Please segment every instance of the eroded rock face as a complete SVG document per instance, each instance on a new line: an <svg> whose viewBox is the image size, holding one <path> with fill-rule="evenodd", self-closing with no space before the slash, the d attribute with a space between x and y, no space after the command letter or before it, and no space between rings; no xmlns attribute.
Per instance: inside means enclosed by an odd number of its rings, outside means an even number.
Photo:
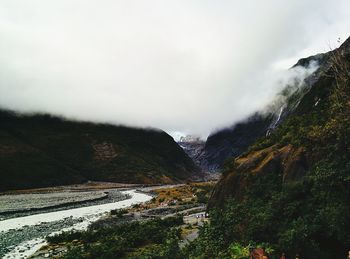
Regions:
<svg viewBox="0 0 350 259"><path fill-rule="evenodd" d="M118 154L113 144L106 141L101 143L96 143L92 144L92 146L94 150L94 158L95 160L106 161L111 160L117 156Z"/></svg>
<svg viewBox="0 0 350 259"><path fill-rule="evenodd" d="M197 166L203 169L204 169L202 166L202 160L201 156L205 145L205 142L198 138L194 138L190 136L189 137L181 138L179 142L178 143L179 145L185 152L194 162ZM205 171L207 170L202 170Z"/></svg>
<svg viewBox="0 0 350 259"><path fill-rule="evenodd" d="M231 126L220 130L214 133L209 136L201 153L197 157L203 170L211 172L215 172L220 171L223 167L224 163L228 158L237 157L248 150L249 146L253 144L259 139L270 134L291 115L302 110L309 110L312 105L322 100L322 95L316 98L313 94L306 102L307 108L304 101L300 106L300 102L306 95L310 95L309 91L313 89L320 80L320 78L330 66L328 61L331 53L324 53L301 59L291 68L300 67L308 68L313 67L319 67L314 72L307 76L304 80L298 81L291 85L287 85L279 97L268 105L264 111L258 111L254 113L246 119ZM278 101L280 96L283 101Z"/></svg>
<svg viewBox="0 0 350 259"><path fill-rule="evenodd" d="M283 183L300 180L306 173L308 169L308 163L305 149L301 147L296 148L291 145L280 147L274 145L264 149L250 152L233 160L232 170L225 173L216 186L212 195L211 203L221 202L231 197L241 199L249 186L251 180L251 176L259 175L276 174L281 175L281 180Z"/></svg>
<svg viewBox="0 0 350 259"><path fill-rule="evenodd" d="M309 166L307 161L306 152L304 148L298 148L293 152L289 154L290 156L285 157L283 172L283 182L294 181L302 179L303 176L305 176Z"/></svg>
<svg viewBox="0 0 350 259"><path fill-rule="evenodd" d="M344 75L350 62L350 38L336 50L299 60L296 66L308 66L313 62L317 62L319 66L317 70L305 79L305 86L291 96L287 101L286 109L282 112L279 128L286 124L286 129L274 138L270 138L269 147L249 152L236 158L233 157L222 177L218 183L213 193L210 205L223 204L227 198L232 197L241 199L246 190L252 186L252 177L256 181L259 175L264 176L271 174L277 175L280 183L284 184L302 179L310 168L327 155L327 150L323 147L328 144L342 146L342 154L346 151L347 141L345 135L344 131L338 129L345 127L341 121L349 116L339 119L338 124L334 121L334 117L337 113L331 115L327 114L332 105L342 102L332 100L332 93L338 91L338 96L345 98L344 92L339 96L339 83L345 80L339 76L348 77ZM281 143L293 143L298 146L287 145ZM265 140L269 138L269 134L266 134ZM301 135L294 138L293 134ZM345 115L346 108L342 111ZM335 85L338 89L334 90ZM294 139L299 141L290 141Z"/></svg>
<svg viewBox="0 0 350 259"><path fill-rule="evenodd" d="M226 159L233 157L237 157L247 150L249 146L255 142L259 137L265 136L274 118L268 114L267 116L257 113L251 116L246 120L236 124L231 127L221 130L209 136L204 146L197 159L200 161L200 166L204 171L213 172L217 172L221 170Z"/></svg>

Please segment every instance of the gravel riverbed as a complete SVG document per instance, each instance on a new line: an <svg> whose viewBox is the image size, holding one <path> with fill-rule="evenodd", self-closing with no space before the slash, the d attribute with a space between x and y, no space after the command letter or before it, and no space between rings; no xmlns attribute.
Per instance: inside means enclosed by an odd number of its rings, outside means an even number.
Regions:
<svg viewBox="0 0 350 259"><path fill-rule="evenodd" d="M8 195L0 195L0 221L3 220L37 214L70 209L91 206L95 205L115 202L129 198L129 196L116 189L108 189L103 191L76 192L67 191L50 193L30 194Z"/></svg>
<svg viewBox="0 0 350 259"><path fill-rule="evenodd" d="M97 220L111 210L116 209L124 208L132 205L150 200L152 196L142 193L136 192L136 190L120 191L113 189L103 191L109 195L105 199L72 204L63 208L48 209L25 216L14 213L11 217L0 221L0 258L26 258L36 250L32 251L34 246L38 248L45 244L44 238L53 233L57 233L63 230L78 229L83 229L93 222ZM25 212L30 214L30 211Z"/></svg>
<svg viewBox="0 0 350 259"><path fill-rule="evenodd" d="M52 233L68 227L73 226L73 225L84 221L84 218L73 219L75 218L70 217L58 221L50 222L44 222L37 225L29 226L25 226L19 229L12 229L6 232L0 232L0 258L14 249L17 245L29 240L31 240L39 238L43 238Z"/></svg>

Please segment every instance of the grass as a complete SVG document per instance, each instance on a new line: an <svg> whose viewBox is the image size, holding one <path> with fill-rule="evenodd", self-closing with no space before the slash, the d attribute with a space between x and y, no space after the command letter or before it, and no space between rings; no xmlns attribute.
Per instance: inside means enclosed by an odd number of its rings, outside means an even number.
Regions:
<svg viewBox="0 0 350 259"><path fill-rule="evenodd" d="M211 192L214 187L216 182L212 181L213 182L206 182L190 183L180 186L173 187L169 188L162 188L154 190L155 197L151 201L136 208L133 209L139 210L155 208L161 206L162 204L165 206L170 204L176 201L176 204L172 205L184 205L188 204L192 205L201 204L206 204L211 194Z"/></svg>

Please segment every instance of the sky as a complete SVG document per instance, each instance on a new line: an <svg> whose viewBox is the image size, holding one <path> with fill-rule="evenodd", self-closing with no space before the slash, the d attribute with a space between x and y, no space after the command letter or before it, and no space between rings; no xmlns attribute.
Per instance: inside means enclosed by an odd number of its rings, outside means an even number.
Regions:
<svg viewBox="0 0 350 259"><path fill-rule="evenodd" d="M172 134L194 134L204 138L213 131L230 125L243 119L253 112L266 106L284 86L280 84L290 77L288 69L300 58L335 48L350 35L350 0L344 0L263 0L228 1L202 0L147 0L1 0L0 5L0 107L28 113L37 112L49 113L73 119L120 124L130 126L160 128Z"/></svg>

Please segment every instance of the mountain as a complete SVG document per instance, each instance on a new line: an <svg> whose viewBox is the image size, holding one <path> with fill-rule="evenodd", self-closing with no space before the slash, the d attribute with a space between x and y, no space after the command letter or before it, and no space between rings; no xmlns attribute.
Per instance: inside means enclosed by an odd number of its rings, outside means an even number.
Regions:
<svg viewBox="0 0 350 259"><path fill-rule="evenodd" d="M258 111L254 113L246 119L239 122L229 127L220 130L210 135L206 141L203 149L196 159L201 162L199 164L204 171L213 172L217 172L223 169L225 161L229 158L237 157L247 151L248 147L261 138L269 134L273 131L295 110L299 103L300 99L304 96L326 68L328 63L326 61L329 57L329 53L324 54L319 54L305 58L299 60L291 69L298 67L308 68L313 65L317 65L321 67L304 80L297 79L290 85L286 86L284 90L277 96L275 101L270 104L265 111Z"/></svg>
<svg viewBox="0 0 350 259"><path fill-rule="evenodd" d="M204 147L198 157L202 170L209 172L217 172L221 170L226 160L231 157L236 157L246 151L249 146L260 137L264 136L272 123L274 117L272 114L264 115L266 114L255 113L246 120L238 123L229 128L223 129L209 136L206 141Z"/></svg>
<svg viewBox="0 0 350 259"><path fill-rule="evenodd" d="M6 111L0 111L0 191L12 189L39 187L79 183L89 180L121 182L126 183L174 183L190 180L198 175L199 170L192 161L169 135L162 131L147 129L139 129L126 127L65 120L61 118L44 115L20 115Z"/></svg>
<svg viewBox="0 0 350 259"><path fill-rule="evenodd" d="M179 146L182 147L185 152L194 162L198 167L201 167L202 160L201 159L201 155L203 151L205 145L204 141L197 137L191 136L187 136L185 137L181 137L179 141L178 142Z"/></svg>
<svg viewBox="0 0 350 259"><path fill-rule="evenodd" d="M249 147L245 153L228 161L221 177L212 194L209 204L211 215L211 229L226 242L218 243L217 238L213 241L217 247L209 248L223 251L236 242L247 245L251 242L258 244L268 244L280 252L285 252L290 257L300 254L301 258L340 258L345 255L350 246L350 172L350 37L337 49L322 55L318 55L300 60L299 64L308 63L314 59L321 59L320 66L316 72L307 79L307 84L286 101L287 114L275 129Z"/></svg>

